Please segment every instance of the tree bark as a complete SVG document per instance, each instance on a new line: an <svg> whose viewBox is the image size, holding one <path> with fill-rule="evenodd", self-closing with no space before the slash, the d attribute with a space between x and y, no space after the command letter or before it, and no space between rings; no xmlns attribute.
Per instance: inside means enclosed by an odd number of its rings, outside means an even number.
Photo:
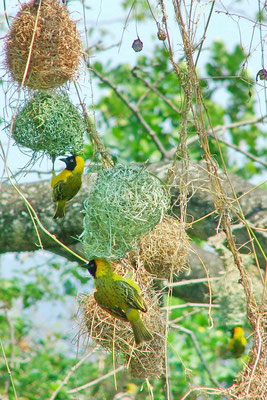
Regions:
<svg viewBox="0 0 267 400"><path fill-rule="evenodd" d="M51 198L51 190L49 181L42 181L20 185L19 188L35 209L42 223L51 233L56 235L65 245L72 245L76 243L83 229L83 202L86 198L92 182L91 175L85 175L83 182L83 187L79 193L67 206L67 212L64 219L52 220L55 208ZM11 252L34 251L40 248L34 226L23 200L11 185L2 184L0 199L0 253ZM213 198L211 193L208 176L203 163L192 164L189 171L190 191L190 196L188 204L188 222L198 219L214 210ZM232 183L238 196L246 194L239 200L248 222L254 227L263 228L266 218L267 192L259 188L255 188L245 180L235 175L231 175ZM218 217L215 213L192 225L188 231L189 235L204 240L216 234L216 230L219 225ZM233 218L232 227L238 244L242 247L240 251L245 252L250 251L249 238L244 226ZM179 210L177 205L179 177L181 173L179 162L174 172L174 178L171 184L171 189L174 213L179 215ZM167 171L170 166L160 162L149 166L149 170L163 180L166 179ZM59 246L39 229L43 247L50 250ZM267 248L267 235L262 231L254 231L263 248ZM230 186L222 175L225 188L230 200L234 199ZM264 258L255 244L260 263L264 265Z"/></svg>

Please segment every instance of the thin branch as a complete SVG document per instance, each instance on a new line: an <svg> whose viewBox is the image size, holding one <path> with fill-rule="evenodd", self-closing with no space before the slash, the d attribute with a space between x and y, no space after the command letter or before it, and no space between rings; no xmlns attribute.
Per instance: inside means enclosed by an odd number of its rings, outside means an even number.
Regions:
<svg viewBox="0 0 267 400"><path fill-rule="evenodd" d="M258 25L262 26L267 27L267 25L262 23L261 21L254 20L247 17L243 16L239 14L231 13L227 11L219 10L214 11L218 14L225 14L231 16L235 16L239 18L237 19L244 19L256 25Z"/></svg>
<svg viewBox="0 0 267 400"><path fill-rule="evenodd" d="M53 393L49 399L50 400L54 400L57 396L57 395L64 385L66 385L72 375L87 359L93 352L92 350L91 352L87 354L77 363L72 367L64 379L59 385L58 387Z"/></svg>
<svg viewBox="0 0 267 400"><path fill-rule="evenodd" d="M193 284L197 284L205 282L218 280L221 278L219 277L214 277L213 278L209 278L209 279L205 278L193 279L189 280L185 280L178 282L170 283L166 286L169 287L175 287L188 285Z"/></svg>
<svg viewBox="0 0 267 400"><path fill-rule="evenodd" d="M126 367L123 366L121 366L114 370L113 370L106 374L88 383L70 390L66 393L76 393L80 391L88 388L95 385L104 380L115 374L116 374L121 371Z"/></svg>
<svg viewBox="0 0 267 400"><path fill-rule="evenodd" d="M12 372L9 367L8 361L6 355L1 339L0 340L0 345L3 356L5 363L10 379L14 393L15 399L18 400L17 394L13 378L12 373Z"/></svg>
<svg viewBox="0 0 267 400"><path fill-rule="evenodd" d="M215 0L213 0L213 1L209 14L207 22L205 26L204 33L203 33L199 49L198 48L198 52L195 63L195 66L197 66L198 60L201 53L204 42L206 38L206 35L207 31L210 21L213 11L215 4Z"/></svg>
<svg viewBox="0 0 267 400"><path fill-rule="evenodd" d="M208 308L211 306L207 303L196 303L188 302L188 303L177 305L175 305L167 307L163 307L160 309L164 310L168 310L167 309L171 311L171 310L183 308L190 307L201 307ZM212 304L212 307L215 308L220 308L220 305L216 304ZM212 279L211 277L210 280Z"/></svg>
<svg viewBox="0 0 267 400"><path fill-rule="evenodd" d="M87 64L88 69L90 67L92 71L99 79L110 87L124 103L132 112L136 117L139 121L140 123L147 132L151 138L162 155L164 160L168 158L168 153L163 146L159 140L156 133L150 126L143 117L139 109L135 105L131 104L128 100L121 92L116 85L111 82L107 77L105 77L95 69L96 68L91 67Z"/></svg>
<svg viewBox="0 0 267 400"><path fill-rule="evenodd" d="M132 69L132 72L133 76L134 76L140 80L149 88L155 93L175 112L179 114L183 113L172 103L172 101L165 97L157 88L144 78L137 73L137 67L136 67Z"/></svg>
<svg viewBox="0 0 267 400"><path fill-rule="evenodd" d="M74 80L74 84L79 100L81 106L83 111L83 115L86 127L86 129L90 137L92 143L94 147L100 154L102 158L102 160L106 168L110 168L110 167L114 166L113 160L112 159L101 138L96 129L95 125L91 120L89 116L85 105L82 101L80 95L77 82ZM88 69L92 70L88 61L86 61L86 63L88 67Z"/></svg>
<svg viewBox="0 0 267 400"><path fill-rule="evenodd" d="M207 130L207 133L210 138L224 144L228 147L230 147L243 154L254 161L259 163L267 167L267 163L261 159L246 151L241 149L240 147L224 140L220 138L215 138L212 133L212 130ZM217 126L213 129L213 132L224 132L225 130L237 127L255 124L258 123L265 122L266 115L265 117L261 117L251 120L245 121L241 121L224 125L222 127L221 125ZM198 140L199 136L198 135L194 135L194 136L189 139L188 138L187 144L189 145L193 143Z"/></svg>
<svg viewBox="0 0 267 400"><path fill-rule="evenodd" d="M200 349L200 347L197 339L193 331L190 330L180 326L180 325L173 324L172 327L180 330L190 336L192 340L198 355L204 367L207 372L212 383L218 387L220 387L220 385L218 381L214 378L209 367L204 358Z"/></svg>

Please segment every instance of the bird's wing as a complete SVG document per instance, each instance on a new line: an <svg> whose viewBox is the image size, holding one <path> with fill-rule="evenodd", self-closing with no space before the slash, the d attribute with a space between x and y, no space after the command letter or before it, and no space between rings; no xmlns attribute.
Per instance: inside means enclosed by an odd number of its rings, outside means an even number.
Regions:
<svg viewBox="0 0 267 400"><path fill-rule="evenodd" d="M54 202L56 202L64 200L68 201L69 200L76 195L79 190L81 185L81 181L80 177L73 176L69 176L67 179L61 180L56 183L53 188L52 198Z"/></svg>
<svg viewBox="0 0 267 400"><path fill-rule="evenodd" d="M98 292L95 292L94 295L96 301L101 308L108 312L112 315L120 319L124 320L128 320L125 313L120 307L112 305L111 307L110 303L101 297Z"/></svg>
<svg viewBox="0 0 267 400"><path fill-rule="evenodd" d="M61 180L57 182L53 188L52 198L54 202L63 201L61 200L66 200L66 190L68 190L68 185L65 180Z"/></svg>
<svg viewBox="0 0 267 400"><path fill-rule="evenodd" d="M118 290L123 298L124 301L131 307L142 311L145 312L147 311L147 308L141 296L138 292L135 287L134 287L126 281L124 280L119 280L114 282L115 290Z"/></svg>

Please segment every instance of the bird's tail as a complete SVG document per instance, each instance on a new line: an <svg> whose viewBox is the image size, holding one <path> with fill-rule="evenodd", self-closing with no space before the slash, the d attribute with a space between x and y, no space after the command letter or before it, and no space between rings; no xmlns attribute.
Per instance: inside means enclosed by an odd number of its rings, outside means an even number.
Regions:
<svg viewBox="0 0 267 400"><path fill-rule="evenodd" d="M54 216L53 219L62 218L63 218L65 214L66 202L67 201L61 201L57 202L57 208Z"/></svg>
<svg viewBox="0 0 267 400"><path fill-rule="evenodd" d="M147 329L145 325L141 319L138 311L136 310L132 310L130 314L134 314L133 315L129 315L129 313L126 314L129 321L130 321L134 335L136 344L138 345L142 343L144 341L149 341L153 339L153 337L149 330Z"/></svg>

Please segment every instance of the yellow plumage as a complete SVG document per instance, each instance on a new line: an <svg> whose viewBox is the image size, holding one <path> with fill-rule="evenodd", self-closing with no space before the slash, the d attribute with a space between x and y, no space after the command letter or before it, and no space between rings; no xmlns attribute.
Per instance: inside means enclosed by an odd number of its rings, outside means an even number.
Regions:
<svg viewBox="0 0 267 400"><path fill-rule="evenodd" d="M230 340L228 344L228 347L229 349L236 358L241 357L245 350L247 341L244 335L244 331L242 327L236 326L233 330L232 338Z"/></svg>
<svg viewBox="0 0 267 400"><path fill-rule="evenodd" d="M141 296L141 291L138 285L132 280L121 276L113 272L112 266L106 259L97 258L90 262L86 267L91 275L95 278L95 288L96 286L95 298L100 307L107 311L114 316L123 320L130 322L134 335L136 344L151 340L153 337L144 324L140 316L139 311L146 312L147 308Z"/></svg>
<svg viewBox="0 0 267 400"><path fill-rule="evenodd" d="M134 383L127 383L124 388L125 391L123 392L117 393L113 399L114 400L134 400L137 392L138 388Z"/></svg>
<svg viewBox="0 0 267 400"><path fill-rule="evenodd" d="M53 177L51 181L51 186L53 189L52 197L53 201L57 203L57 207L56 212L53 219L62 218L65 214L66 202L73 198L77 194L81 187L82 181L82 176L84 168L84 161L82 157L73 155L64 159L60 159L66 163L66 168L58 175Z"/></svg>

